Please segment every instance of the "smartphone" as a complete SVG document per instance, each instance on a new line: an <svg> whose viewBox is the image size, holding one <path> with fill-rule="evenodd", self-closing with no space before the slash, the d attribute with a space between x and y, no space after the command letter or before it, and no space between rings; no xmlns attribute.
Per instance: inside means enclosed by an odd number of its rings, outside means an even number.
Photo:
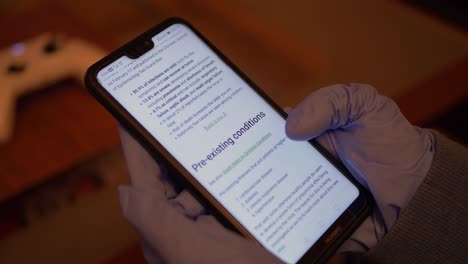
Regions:
<svg viewBox="0 0 468 264"><path fill-rule="evenodd" d="M341 164L334 160L314 141L299 142L288 139L285 133L285 123L286 113L265 94L199 32L187 22L179 18L171 18L144 33L90 67L85 77L85 82L89 90L142 145L159 161L163 161L196 197L227 225L233 227L244 236L257 242L282 261L288 263L319 263L325 261L350 234L356 229L369 213L371 204L368 194L352 177Z"/></svg>

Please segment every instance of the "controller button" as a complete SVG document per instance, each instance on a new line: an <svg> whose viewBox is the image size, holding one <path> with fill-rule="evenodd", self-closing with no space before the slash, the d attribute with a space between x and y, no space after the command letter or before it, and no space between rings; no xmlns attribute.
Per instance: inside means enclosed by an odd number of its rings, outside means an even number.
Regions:
<svg viewBox="0 0 468 264"><path fill-rule="evenodd" d="M11 64L7 69L7 73L20 73L24 72L25 68L26 68L24 64Z"/></svg>
<svg viewBox="0 0 468 264"><path fill-rule="evenodd" d="M59 48L56 42L54 41L50 41L52 42L48 42L43 48L43 52L46 54L51 54L55 53L58 49Z"/></svg>

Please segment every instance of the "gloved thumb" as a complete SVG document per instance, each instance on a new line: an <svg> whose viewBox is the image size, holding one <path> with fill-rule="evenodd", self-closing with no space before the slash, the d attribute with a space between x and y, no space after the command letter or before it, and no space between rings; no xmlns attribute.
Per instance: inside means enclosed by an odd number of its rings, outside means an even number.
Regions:
<svg viewBox="0 0 468 264"><path fill-rule="evenodd" d="M294 140L306 140L317 137L326 131L326 130L349 126L364 113L379 105L382 98L372 86L361 84L353 84L347 85L339 84L322 88L311 94L302 101L296 108L289 112L286 124L286 133L288 137Z"/></svg>

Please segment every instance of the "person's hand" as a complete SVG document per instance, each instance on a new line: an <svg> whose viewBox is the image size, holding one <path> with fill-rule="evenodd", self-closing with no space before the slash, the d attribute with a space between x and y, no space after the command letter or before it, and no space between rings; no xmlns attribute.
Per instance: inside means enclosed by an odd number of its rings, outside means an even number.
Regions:
<svg viewBox="0 0 468 264"><path fill-rule="evenodd" d="M287 136L294 140L306 140L314 138L333 155L341 160L355 178L371 192L376 202L377 208L344 245L341 251L364 251L374 247L398 218L400 213L408 203L428 172L432 162L433 154L433 135L427 130L411 125L401 113L395 103L388 98L381 95L371 86L359 84L336 85L320 89L307 97L294 109L289 111L286 127Z"/></svg>
<svg viewBox="0 0 468 264"><path fill-rule="evenodd" d="M345 250L362 251L374 246L398 217L399 212L403 209L426 174L432 159L432 137L430 133L410 125L401 114L395 104L387 98L379 95L372 87L363 85L337 85L314 92L295 109L291 111L287 123L287 135L296 140L303 140L319 136L318 141L333 154L341 159L355 177L372 192L379 208L357 231L346 244ZM213 217L206 214L202 206L185 190L177 194L169 178L161 172L159 166L136 141L121 129L122 142L131 178L131 186L120 188L121 205L125 216L134 226L141 236L145 255L150 262L221 262L273 262L278 261L258 245L224 229Z"/></svg>
<svg viewBox="0 0 468 264"><path fill-rule="evenodd" d="M137 231L141 239L144 255L149 263L275 263L279 261L271 255L258 244L226 229L212 216L208 215L200 204L185 190L178 192L177 188L160 168L156 162L126 130L120 128L121 140L130 176L130 186L120 186L119 190L121 207L124 215Z"/></svg>

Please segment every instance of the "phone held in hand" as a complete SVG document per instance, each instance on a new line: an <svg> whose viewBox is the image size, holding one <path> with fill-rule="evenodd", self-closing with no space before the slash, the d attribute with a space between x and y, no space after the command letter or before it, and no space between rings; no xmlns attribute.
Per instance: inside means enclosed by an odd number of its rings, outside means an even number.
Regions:
<svg viewBox="0 0 468 264"><path fill-rule="evenodd" d="M350 234L354 231L369 213L371 202L365 190L358 185L342 165L334 160L313 141L297 142L287 138L285 132L285 113L232 63L190 24L178 17L167 20L144 33L90 67L85 78L88 89L115 117L156 159L164 162L194 195L218 217L249 239L255 240L284 263L316 263L325 261Z"/></svg>

